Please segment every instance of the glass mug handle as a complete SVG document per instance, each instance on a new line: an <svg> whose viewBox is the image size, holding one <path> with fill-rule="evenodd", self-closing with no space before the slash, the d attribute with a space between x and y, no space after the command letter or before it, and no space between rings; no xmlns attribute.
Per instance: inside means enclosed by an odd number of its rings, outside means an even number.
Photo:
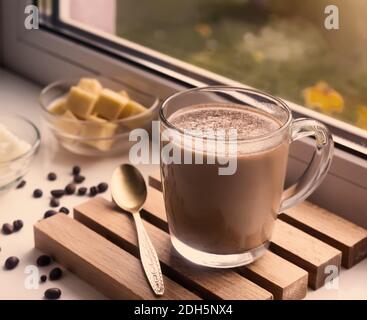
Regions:
<svg viewBox="0 0 367 320"><path fill-rule="evenodd" d="M296 183L284 191L283 194L279 212L282 212L304 200L318 187L326 175L330 166L333 154L334 146L331 134L327 128L320 122L310 119L301 118L294 121L291 126L291 139L290 143L299 139L310 136L316 137L315 151L312 159L306 170Z"/></svg>

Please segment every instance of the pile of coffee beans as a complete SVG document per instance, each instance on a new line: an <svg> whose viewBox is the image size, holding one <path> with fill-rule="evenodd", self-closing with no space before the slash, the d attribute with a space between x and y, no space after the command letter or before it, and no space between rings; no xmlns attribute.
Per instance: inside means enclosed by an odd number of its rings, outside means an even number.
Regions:
<svg viewBox="0 0 367 320"><path fill-rule="evenodd" d="M83 183L86 177L81 174L82 170L80 166L74 165L71 171L72 177L72 181L62 188L56 188L50 191L49 207L53 208L57 208L61 206L60 200L65 196L74 195L83 196L87 195L93 197L99 194L103 193L107 191L109 186L106 182L101 182L97 185L88 187L83 186L77 187L77 185ZM43 218L48 218L54 215L59 212L69 214L69 209L65 207L61 207L60 209L48 210L44 213ZM40 189L35 189L33 192L33 198L41 198L43 195L43 191ZM47 178L49 181L53 181L57 180L57 175L54 171L47 174ZM18 186L18 188L24 187L26 181L22 180ZM10 230L12 229L7 226L6 225L4 233L12 231Z"/></svg>
<svg viewBox="0 0 367 320"><path fill-rule="evenodd" d="M60 267L56 267L52 269L51 270L48 276L44 274L40 276L39 282L42 283L46 283L48 279L51 281L56 281L61 279L63 275L63 271ZM55 299L59 299L61 295L61 290L58 288L49 288L51 289L47 289L44 293L44 298L53 300ZM37 266L42 268L51 265L53 261L52 257L51 257L47 255L42 255L37 258L36 262Z"/></svg>
<svg viewBox="0 0 367 320"><path fill-rule="evenodd" d="M56 188L50 191L50 195L49 206L52 208L58 208L60 205L60 199L67 195L74 195L83 196L87 195L93 197L108 190L108 184L104 182L99 183L98 185L87 187L84 186L76 187L84 182L86 178L81 173L82 171L80 166L76 165L72 167L72 181L62 188ZM51 281L55 281L60 280L63 276L63 269L56 267L49 272L48 276L44 274L40 276L39 283L45 283L48 279ZM8 223L4 223L1 230L4 235L9 235L23 228L23 220L15 220L12 224ZM44 293L44 299L59 299L62 293L59 288L49 288ZM12 270L16 268L20 261L18 257L12 256L5 260L4 267L5 270ZM52 264L53 260L49 255L41 255L36 260L37 266L43 268ZM67 207L63 206L58 209L47 210L43 216L44 219L48 218L60 212L68 215L70 211ZM43 197L43 191L38 188L32 192L33 197L37 199ZM47 175L47 181L56 181L58 177L55 172L49 172ZM21 180L16 188L19 189L23 188L26 184L26 180Z"/></svg>

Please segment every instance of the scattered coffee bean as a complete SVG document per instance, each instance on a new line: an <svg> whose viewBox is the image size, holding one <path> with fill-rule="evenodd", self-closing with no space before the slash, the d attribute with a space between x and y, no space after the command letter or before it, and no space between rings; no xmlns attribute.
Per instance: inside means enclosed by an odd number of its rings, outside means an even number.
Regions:
<svg viewBox="0 0 367 320"><path fill-rule="evenodd" d="M82 187L78 189L78 195L82 196L86 194L87 190L87 188L86 187Z"/></svg>
<svg viewBox="0 0 367 320"><path fill-rule="evenodd" d="M59 210L59 212L61 212L65 214L69 214L69 212L70 212L68 208L64 207L61 207Z"/></svg>
<svg viewBox="0 0 367 320"><path fill-rule="evenodd" d="M47 255L42 255L38 257L36 262L39 267L44 267L50 265L52 261L51 257Z"/></svg>
<svg viewBox="0 0 367 320"><path fill-rule="evenodd" d="M81 171L81 168L78 166L74 166L72 169L72 174L75 175L79 175Z"/></svg>
<svg viewBox="0 0 367 320"><path fill-rule="evenodd" d="M52 269L49 274L49 278L51 281L55 281L61 279L62 275L63 275L63 271L59 268L57 267L53 269Z"/></svg>
<svg viewBox="0 0 367 320"><path fill-rule="evenodd" d="M65 187L65 193L69 195L71 195L75 193L76 189L76 188L75 184L71 183L69 184Z"/></svg>
<svg viewBox="0 0 367 320"><path fill-rule="evenodd" d="M43 283L47 281L47 276L46 275L42 275L40 278L40 282Z"/></svg>
<svg viewBox="0 0 367 320"><path fill-rule="evenodd" d="M54 210L47 210L44 214L44 219L48 218L58 213Z"/></svg>
<svg viewBox="0 0 367 320"><path fill-rule="evenodd" d="M98 190L97 187L93 186L94 187L90 187L89 192L89 196L92 197L96 196L98 194Z"/></svg>
<svg viewBox="0 0 367 320"><path fill-rule="evenodd" d="M33 193L33 197L36 198L41 198L43 194L42 190L38 189L35 189Z"/></svg>
<svg viewBox="0 0 367 320"><path fill-rule="evenodd" d="M84 176L77 174L79 175L75 175L74 178L74 182L78 184L82 183L83 181L84 183L85 178Z"/></svg>
<svg viewBox="0 0 367 320"><path fill-rule="evenodd" d="M21 220L15 220L13 223L13 225L14 231L18 231L22 229L24 224L23 225L23 221Z"/></svg>
<svg viewBox="0 0 367 320"><path fill-rule="evenodd" d="M8 223L4 223L2 227L2 233L6 235L9 235L13 233L14 232L14 228L13 225L12 225Z"/></svg>
<svg viewBox="0 0 367 320"><path fill-rule="evenodd" d="M19 184L18 184L16 188L19 189L23 188L26 184L26 181L25 180L21 180Z"/></svg>
<svg viewBox="0 0 367 320"><path fill-rule="evenodd" d="M108 188L108 184L103 182L101 183L99 183L97 187L98 188L98 192L101 193L105 192L105 190L106 192Z"/></svg>
<svg viewBox="0 0 367 320"><path fill-rule="evenodd" d="M56 208L57 207L60 205L60 201L59 200L55 198L51 198L50 203L49 202L50 207Z"/></svg>
<svg viewBox="0 0 367 320"><path fill-rule="evenodd" d="M13 256L8 258L7 258L5 262L4 266L6 270L11 270L17 267L18 263L19 263L19 259L17 257Z"/></svg>
<svg viewBox="0 0 367 320"><path fill-rule="evenodd" d="M50 172L47 177L49 181L55 181L57 179L57 175L53 172Z"/></svg>
<svg viewBox="0 0 367 320"><path fill-rule="evenodd" d="M61 294L61 290L57 288L49 288L51 289L47 289L44 294L44 297L49 300L55 300L60 298Z"/></svg>
<svg viewBox="0 0 367 320"><path fill-rule="evenodd" d="M57 198L61 198L63 195L64 197L65 191L61 189L55 189L57 190L53 190L50 192L53 197Z"/></svg>

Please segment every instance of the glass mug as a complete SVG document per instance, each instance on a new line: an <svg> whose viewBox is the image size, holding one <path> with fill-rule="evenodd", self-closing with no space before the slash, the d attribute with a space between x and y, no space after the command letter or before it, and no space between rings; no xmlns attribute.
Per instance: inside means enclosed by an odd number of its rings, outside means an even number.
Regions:
<svg viewBox="0 0 367 320"><path fill-rule="evenodd" d="M214 86L193 89L177 93L166 99L160 108L161 162L161 176L166 211L172 244L183 257L199 265L221 268L234 267L249 264L264 254L267 249L278 213L295 205L306 198L319 186L329 169L333 153L333 140L327 128L319 122L311 119L293 119L290 109L282 100L255 90L222 86ZM216 161L208 163L210 151L208 146L214 143L211 136L204 136L183 130L171 122L176 115L190 110L193 105L195 109L216 108L227 113L226 108L243 108L252 114L267 117L269 121L276 121L277 126L274 130L253 138L239 135L235 138L222 141L228 151L231 143L236 145L235 153L223 153L229 163L232 159L236 161L236 169L233 174L219 175L219 169L225 162ZM309 136L315 137L315 153L306 171L294 185L283 192L290 142ZM163 154L168 150L172 153L188 153L192 161L173 161ZM195 121L206 123L205 112L196 116ZM200 152L203 160L199 165L193 160ZM189 144L185 142L190 140L195 141Z"/></svg>

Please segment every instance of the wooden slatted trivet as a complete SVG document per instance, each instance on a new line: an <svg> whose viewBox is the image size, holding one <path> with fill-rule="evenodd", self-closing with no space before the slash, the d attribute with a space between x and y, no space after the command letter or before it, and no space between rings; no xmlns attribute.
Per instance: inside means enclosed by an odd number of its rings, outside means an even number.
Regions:
<svg viewBox="0 0 367 320"><path fill-rule="evenodd" d="M157 175L149 177L148 198L142 213L144 223L160 258L166 289L163 299L301 299L307 294L307 284L315 290L323 285L328 274L325 269L329 264L340 268L341 260L346 267L350 267L366 257L367 231L333 214L306 202L280 215L281 220L277 220L274 230L269 251L262 257L250 265L233 269L213 269L196 266L182 258L173 248L170 241L161 186L160 177ZM116 299L156 299L147 282L139 260L139 252L135 227L130 215L119 210L110 202L101 198L94 198L74 208L74 220L62 213L38 222L34 227L36 247L52 256L67 268L95 287L107 296Z"/></svg>

